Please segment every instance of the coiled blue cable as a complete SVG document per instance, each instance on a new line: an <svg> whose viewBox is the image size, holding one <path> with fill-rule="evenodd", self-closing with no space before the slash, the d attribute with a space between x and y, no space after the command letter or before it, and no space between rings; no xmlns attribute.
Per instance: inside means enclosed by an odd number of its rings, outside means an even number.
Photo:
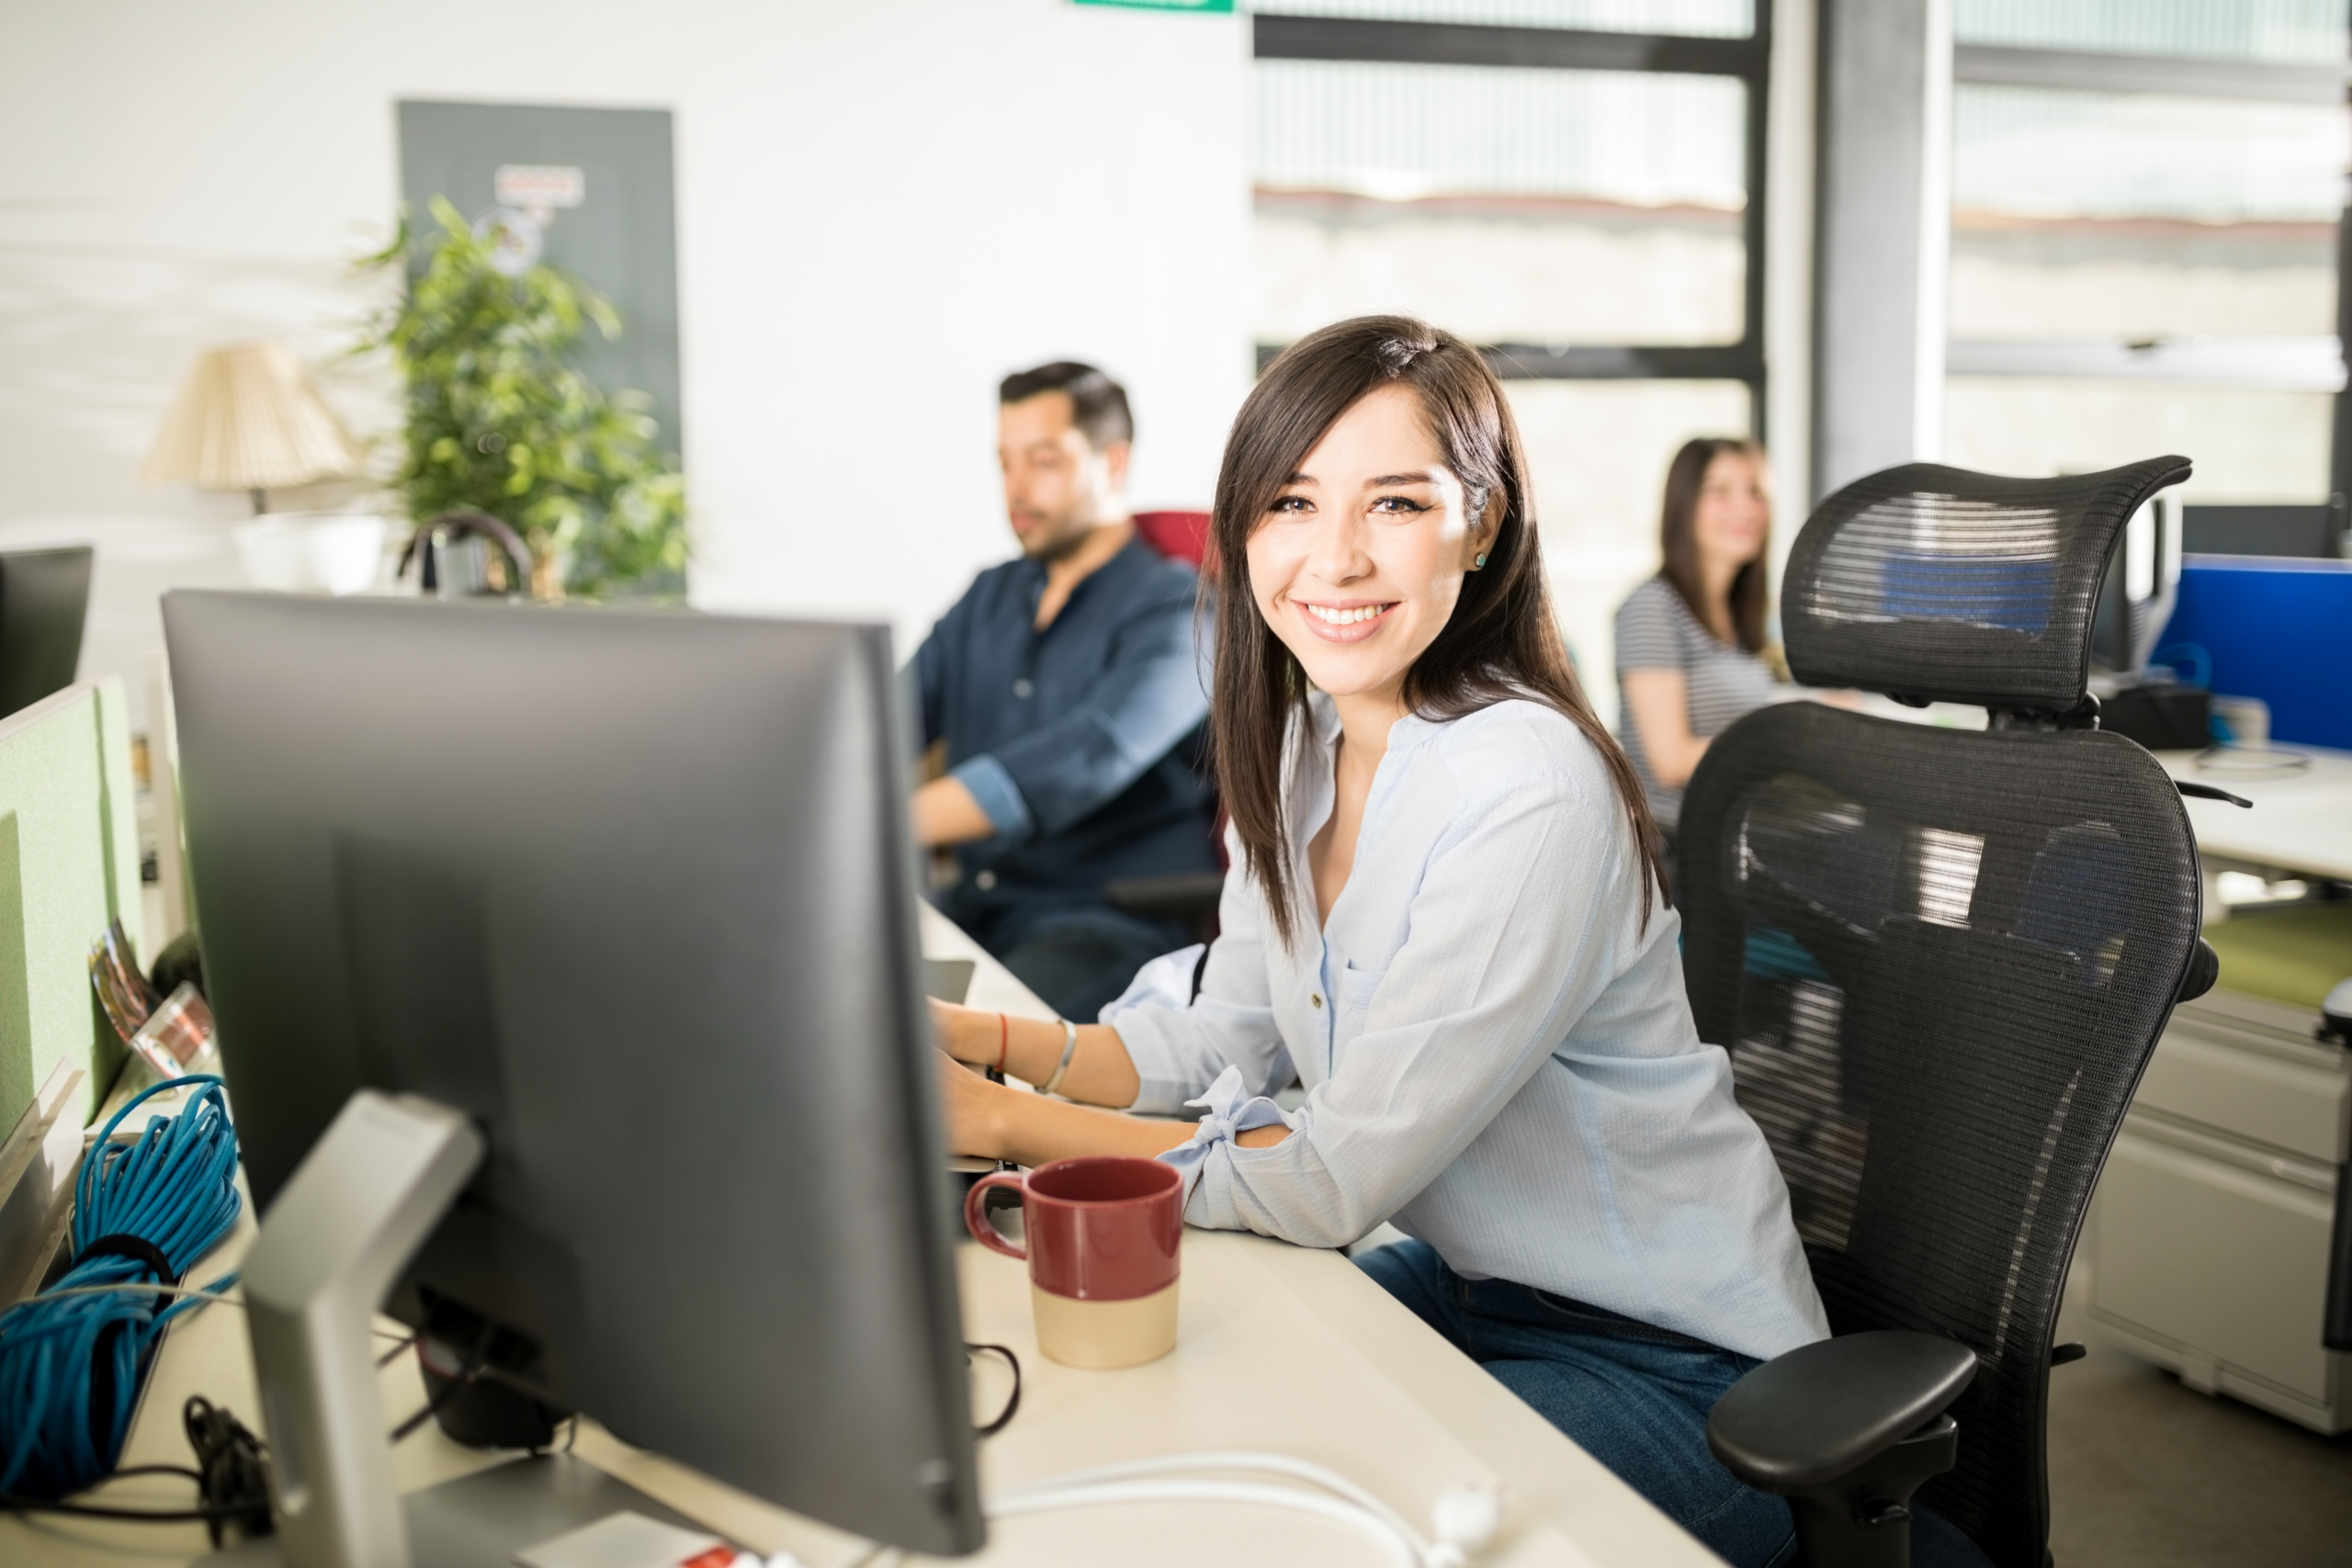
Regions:
<svg viewBox="0 0 2352 1568"><path fill-rule="evenodd" d="M114 1471L153 1349L173 1318L205 1303L206 1295L174 1296L141 1286L173 1283L231 1233L242 1204L235 1184L237 1151L221 1078L194 1074L152 1086L111 1117L81 1167L70 1235L76 1261L53 1289L0 1313L0 1493L51 1501L82 1491ZM195 1088L198 1091L175 1117L152 1119L136 1140L118 1145L111 1135L131 1110L166 1089ZM172 1279L164 1280L140 1244L168 1263ZM88 1252L93 1243L128 1238L120 1251ZM215 1292L235 1280L232 1273L205 1288Z"/></svg>

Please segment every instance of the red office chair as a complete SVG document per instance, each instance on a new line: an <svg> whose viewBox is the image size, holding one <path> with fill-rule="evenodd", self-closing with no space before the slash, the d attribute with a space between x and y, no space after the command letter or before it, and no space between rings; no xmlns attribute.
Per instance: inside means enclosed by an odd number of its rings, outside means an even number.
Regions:
<svg viewBox="0 0 2352 1568"><path fill-rule="evenodd" d="M1163 558L1189 564L1213 582L1217 576L1210 537L1211 514L1206 512L1179 511L1157 511L1133 513L1132 520L1138 536L1152 549Z"/></svg>

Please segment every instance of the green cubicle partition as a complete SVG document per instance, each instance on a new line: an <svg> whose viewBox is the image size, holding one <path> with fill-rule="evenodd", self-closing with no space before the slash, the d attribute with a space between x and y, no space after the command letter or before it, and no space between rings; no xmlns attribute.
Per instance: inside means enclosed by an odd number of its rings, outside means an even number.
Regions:
<svg viewBox="0 0 2352 1568"><path fill-rule="evenodd" d="M87 971L87 953L110 919L119 919L144 964L138 843L124 693L118 680L73 686L0 721L0 1137L4 1139L61 1063L87 1067L77 1121L90 1121L122 1066L127 1053L98 1010Z"/></svg>

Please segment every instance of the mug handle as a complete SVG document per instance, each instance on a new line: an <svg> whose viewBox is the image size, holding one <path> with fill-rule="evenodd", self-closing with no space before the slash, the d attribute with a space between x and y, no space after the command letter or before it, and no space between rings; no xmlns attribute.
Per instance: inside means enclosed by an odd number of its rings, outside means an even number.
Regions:
<svg viewBox="0 0 2352 1568"><path fill-rule="evenodd" d="M1024 1177L1013 1172L997 1171L986 1176L967 1189L964 1207L967 1228L974 1239L987 1248L1013 1258L1025 1261L1027 1258L1026 1248L1015 1249L983 1215L982 1207L985 1194L994 1188L1010 1188L1018 1191L1024 1189Z"/></svg>

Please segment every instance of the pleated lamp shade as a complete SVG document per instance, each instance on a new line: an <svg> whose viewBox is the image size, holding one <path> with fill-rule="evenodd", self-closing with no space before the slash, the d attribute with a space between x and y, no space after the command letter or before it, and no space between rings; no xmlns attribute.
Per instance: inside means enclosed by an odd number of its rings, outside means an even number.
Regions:
<svg viewBox="0 0 2352 1568"><path fill-rule="evenodd" d="M255 342L218 346L203 354L182 384L138 476L143 483L191 482L202 490L251 491L257 492L353 474L360 468L360 453L286 346L277 342Z"/></svg>

